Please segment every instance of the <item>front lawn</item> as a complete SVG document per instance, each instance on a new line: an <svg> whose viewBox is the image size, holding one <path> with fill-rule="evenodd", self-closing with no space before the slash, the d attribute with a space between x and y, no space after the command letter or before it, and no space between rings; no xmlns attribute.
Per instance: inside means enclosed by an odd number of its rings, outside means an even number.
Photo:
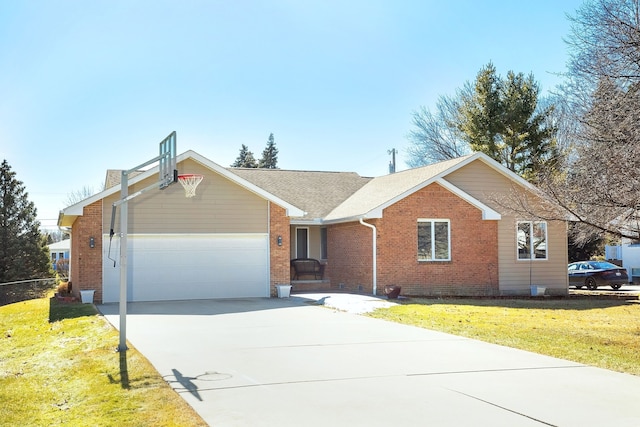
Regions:
<svg viewBox="0 0 640 427"><path fill-rule="evenodd" d="M640 301L607 300L583 298L577 299L560 299L411 299L397 306L372 312L370 316L472 338L626 373L640 375Z"/></svg>
<svg viewBox="0 0 640 427"><path fill-rule="evenodd" d="M54 299L44 298L0 306L0 424L10 426L26 425L41 426L66 425L105 426L207 426L193 410L163 379L148 361L134 348L122 353L115 352L118 342L118 332L99 315L92 304L61 304Z"/></svg>

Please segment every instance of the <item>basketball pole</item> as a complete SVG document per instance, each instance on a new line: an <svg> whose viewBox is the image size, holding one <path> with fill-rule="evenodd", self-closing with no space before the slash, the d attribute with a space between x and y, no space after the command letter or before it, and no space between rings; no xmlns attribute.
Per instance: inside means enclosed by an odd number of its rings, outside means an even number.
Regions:
<svg viewBox="0 0 640 427"><path fill-rule="evenodd" d="M128 285L127 280L128 271L127 264L127 258L128 254L127 245L128 223L128 201L152 189L163 189L177 180L177 170L175 169L176 135L174 130L160 145L160 154L154 158L144 163L126 171L122 171L121 178L121 186L120 199L112 204L114 208L120 205L120 269L119 320L119 344L117 350L119 352L124 352L128 349L126 343L126 326ZM159 162L158 175L159 173L159 184L152 184L130 195L128 194L129 186L129 176L132 172L140 170L156 162ZM170 173L163 171L163 168L173 168ZM164 146L165 141L169 143L168 148Z"/></svg>
<svg viewBox="0 0 640 427"><path fill-rule="evenodd" d="M121 184L121 200L123 201L120 210L121 227L120 250L120 281L119 312L120 330L118 352L123 352L127 350L126 339L126 326L127 304L127 241L128 219L128 175L129 171L122 171Z"/></svg>

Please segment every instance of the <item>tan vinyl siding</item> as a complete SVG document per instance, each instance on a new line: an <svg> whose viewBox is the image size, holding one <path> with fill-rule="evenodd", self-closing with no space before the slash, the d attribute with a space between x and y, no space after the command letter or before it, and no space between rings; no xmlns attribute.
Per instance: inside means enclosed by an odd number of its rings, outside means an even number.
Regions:
<svg viewBox="0 0 640 427"><path fill-rule="evenodd" d="M522 218L517 219L512 216L505 218L503 215L503 220L500 221L498 233L499 247L499 265L500 291L506 294L514 293L528 293L530 285L542 285L550 289L564 290L568 287L567 266L567 247L566 224L562 222L547 222L548 249L547 260L517 260L516 227L517 220L529 220Z"/></svg>
<svg viewBox="0 0 640 427"><path fill-rule="evenodd" d="M515 183L488 166L480 160L477 160L446 176L446 180L502 214L502 219L498 222L499 266L499 283L501 294L518 294L529 293L529 285L543 285L550 289L547 293L554 293L553 288L559 293L566 291L568 284L567 272L566 268L568 263L566 224L562 222L549 222L547 231L548 245L548 260L535 260L531 261L517 260L516 226L517 220L533 220L534 218L518 217L495 202L496 198L500 195L508 195Z"/></svg>
<svg viewBox="0 0 640 427"><path fill-rule="evenodd" d="M179 173L195 173L204 175L204 179L198 187L194 198L185 198L183 187L178 182L163 190L154 188L129 201L129 233L268 233L268 201L192 160L187 160L178 164ZM120 198L120 193L105 197L103 222L105 231L110 229L111 215L111 205ZM157 183L157 174L130 187L129 194ZM115 228L117 233L120 228L119 209L117 209Z"/></svg>

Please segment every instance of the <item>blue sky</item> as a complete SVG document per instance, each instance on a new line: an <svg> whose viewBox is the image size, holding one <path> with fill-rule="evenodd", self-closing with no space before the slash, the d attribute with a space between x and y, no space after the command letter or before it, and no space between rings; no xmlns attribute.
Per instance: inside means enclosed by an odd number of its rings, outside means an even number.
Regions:
<svg viewBox="0 0 640 427"><path fill-rule="evenodd" d="M491 60L502 75L509 71L533 73L545 93L559 83L567 60L568 14L573 15L582 0L493 1L435 0L342 1L322 0L225 1L20 0L0 2L0 159L6 159L24 184L44 226L52 226L69 194L86 186L99 189L108 168L129 169L157 155L159 142L173 130L177 131L178 153L192 149L224 167L231 165L244 143L259 157L272 131L279 151L278 166L284 169L354 171L366 177L387 174L391 148L398 149L398 170L404 169L412 112L424 105L432 110L439 95L452 94L468 80L473 80L479 70Z"/></svg>

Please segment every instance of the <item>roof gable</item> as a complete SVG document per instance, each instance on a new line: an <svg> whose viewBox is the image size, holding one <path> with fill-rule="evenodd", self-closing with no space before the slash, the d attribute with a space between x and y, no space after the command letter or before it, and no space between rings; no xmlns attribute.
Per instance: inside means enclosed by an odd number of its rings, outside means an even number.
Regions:
<svg viewBox="0 0 640 427"><path fill-rule="evenodd" d="M190 150L177 156L176 161L178 165L186 159L191 159L197 162L246 189L284 208L289 216L304 216L304 211L296 206L270 193L237 175L232 173L228 170L193 151ZM119 173L112 171L108 171L107 176L106 183L112 185L104 190L81 201L65 208L60 213L58 219L58 226L66 227L71 226L77 217L82 215L84 207L103 199L108 196L120 192L121 189ZM145 171L137 171L131 174L129 181L129 186L158 174L159 169L157 165Z"/></svg>
<svg viewBox="0 0 640 427"><path fill-rule="evenodd" d="M519 176L484 154L479 153L374 178L362 177L355 173L340 172L299 171L275 169L265 169L225 168L190 150L176 157L178 163L191 159L248 190L286 209L288 216L293 217L293 221L327 223L343 222L369 218L380 218L385 208L433 183L437 183L481 210L484 219L493 220L500 219L500 214L470 194L446 180L446 176L473 162L480 161L518 185L534 191L535 187ZM58 221L58 226L70 226L77 216L82 215L84 207L120 191L120 173L108 170L106 182L108 186L105 190L61 211ZM158 174L158 166L148 170L132 173L129 181L131 185Z"/></svg>
<svg viewBox="0 0 640 427"><path fill-rule="evenodd" d="M482 153L477 153L470 155L396 173L373 179L325 217L325 222L340 222L363 218L380 218L384 209L423 188L435 182L441 185L480 209L485 219L500 219L500 214L485 204L448 182L444 179L447 175L464 167L473 161L481 161L489 166L494 170L520 185L533 190L533 185Z"/></svg>

